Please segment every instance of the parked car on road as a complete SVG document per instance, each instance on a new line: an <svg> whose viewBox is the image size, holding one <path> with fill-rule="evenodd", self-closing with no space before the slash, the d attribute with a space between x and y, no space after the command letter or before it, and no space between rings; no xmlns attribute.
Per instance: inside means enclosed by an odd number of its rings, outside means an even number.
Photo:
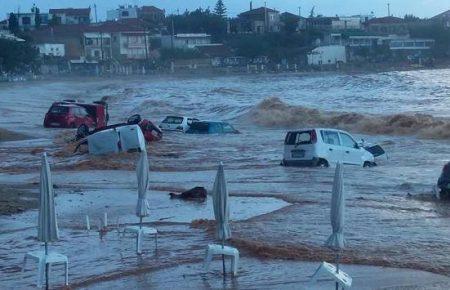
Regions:
<svg viewBox="0 0 450 290"><path fill-rule="evenodd" d="M44 127L63 128L76 128L82 125L92 128L99 128L107 125L108 117L108 108L106 103L102 102L95 102L91 104L87 104L71 100L67 100L60 102L54 102L46 114L44 120Z"/></svg>
<svg viewBox="0 0 450 290"><path fill-rule="evenodd" d="M194 122L199 120L195 118L176 116L167 116L161 123L159 127L163 130L172 131L179 131L186 132L189 128L190 125Z"/></svg>
<svg viewBox="0 0 450 290"><path fill-rule="evenodd" d="M185 132L188 134L224 134L231 133L235 134L240 132L233 127L233 126L228 123L224 122L210 121L199 121L197 122L193 122L190 126L190 128Z"/></svg>
<svg viewBox="0 0 450 290"><path fill-rule="evenodd" d="M352 164L366 167L375 166L374 155L360 144L358 144L352 136L347 132L335 129L315 128L311 129L303 129L296 131L289 131L285 137L284 153L282 165L289 166L317 166L328 167L332 163L340 162L344 164Z"/></svg>

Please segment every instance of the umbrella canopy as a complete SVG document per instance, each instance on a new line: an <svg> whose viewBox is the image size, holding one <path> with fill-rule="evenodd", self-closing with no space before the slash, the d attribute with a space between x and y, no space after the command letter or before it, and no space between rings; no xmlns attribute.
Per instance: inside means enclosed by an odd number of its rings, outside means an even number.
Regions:
<svg viewBox="0 0 450 290"><path fill-rule="evenodd" d="M224 172L223 163L221 162L218 169L213 188L212 192L214 213L215 219L217 224L216 231L217 238L223 241L231 238L231 233L229 223L229 215L228 192L226 186L226 181Z"/></svg>
<svg viewBox="0 0 450 290"><path fill-rule="evenodd" d="M333 232L326 242L327 246L335 250L342 250L345 246L345 242L343 233L344 225L344 211L345 207L344 196L343 171L343 166L339 163L337 163L334 179L333 186L331 204L331 211L330 216L332 228Z"/></svg>
<svg viewBox="0 0 450 290"><path fill-rule="evenodd" d="M147 199L147 190L149 183L149 164L146 150L141 150L140 157L138 162L136 171L137 175L138 189L138 201L136 209L136 215L141 218L149 215L149 205Z"/></svg>
<svg viewBox="0 0 450 290"><path fill-rule="evenodd" d="M42 160L40 176L40 201L38 223L38 240L45 243L55 241L59 239L59 236L57 222L55 209L54 198L53 186L49 163L48 162L46 153L43 153Z"/></svg>

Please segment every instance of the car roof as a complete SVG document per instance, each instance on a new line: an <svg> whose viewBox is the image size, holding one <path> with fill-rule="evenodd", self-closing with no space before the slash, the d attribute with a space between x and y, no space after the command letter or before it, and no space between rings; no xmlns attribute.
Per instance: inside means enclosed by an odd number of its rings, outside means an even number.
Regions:
<svg viewBox="0 0 450 290"><path fill-rule="evenodd" d="M315 130L319 131L321 130L330 131L334 131L346 133L350 133L348 132L340 129L332 128L303 128L296 130L292 130L288 131L289 133L298 132L308 131Z"/></svg>

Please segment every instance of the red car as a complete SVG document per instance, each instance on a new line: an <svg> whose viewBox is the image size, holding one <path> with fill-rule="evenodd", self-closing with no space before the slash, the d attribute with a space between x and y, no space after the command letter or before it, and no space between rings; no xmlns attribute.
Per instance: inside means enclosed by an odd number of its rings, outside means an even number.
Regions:
<svg viewBox="0 0 450 290"><path fill-rule="evenodd" d="M95 102L92 104L86 104L73 101L65 101L61 102L54 102L47 113L46 113L44 121L44 127L72 128L76 128L82 125L85 125L91 128L101 128L107 126L108 117L107 104L103 102Z"/></svg>

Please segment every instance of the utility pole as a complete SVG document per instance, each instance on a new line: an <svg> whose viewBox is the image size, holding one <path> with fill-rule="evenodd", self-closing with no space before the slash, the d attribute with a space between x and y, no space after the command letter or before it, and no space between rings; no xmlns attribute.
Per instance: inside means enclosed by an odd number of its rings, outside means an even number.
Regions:
<svg viewBox="0 0 450 290"><path fill-rule="evenodd" d="M301 6L299 6L298 9L298 16L301 17Z"/></svg>
<svg viewBox="0 0 450 290"><path fill-rule="evenodd" d="M390 3L387 3L388 11L388 16L391 16L390 11Z"/></svg>
<svg viewBox="0 0 450 290"><path fill-rule="evenodd" d="M175 32L174 26L174 22L173 17L172 15L172 20L171 22L172 26L171 41L171 48L173 51L174 47L174 30Z"/></svg>
<svg viewBox="0 0 450 290"><path fill-rule="evenodd" d="M267 2L264 2L264 13L265 19L264 23L265 25L264 29L264 33L266 33L268 29L267 18Z"/></svg>
<svg viewBox="0 0 450 290"><path fill-rule="evenodd" d="M97 12L97 7L95 3L94 5L95 19L95 23L98 23Z"/></svg>

